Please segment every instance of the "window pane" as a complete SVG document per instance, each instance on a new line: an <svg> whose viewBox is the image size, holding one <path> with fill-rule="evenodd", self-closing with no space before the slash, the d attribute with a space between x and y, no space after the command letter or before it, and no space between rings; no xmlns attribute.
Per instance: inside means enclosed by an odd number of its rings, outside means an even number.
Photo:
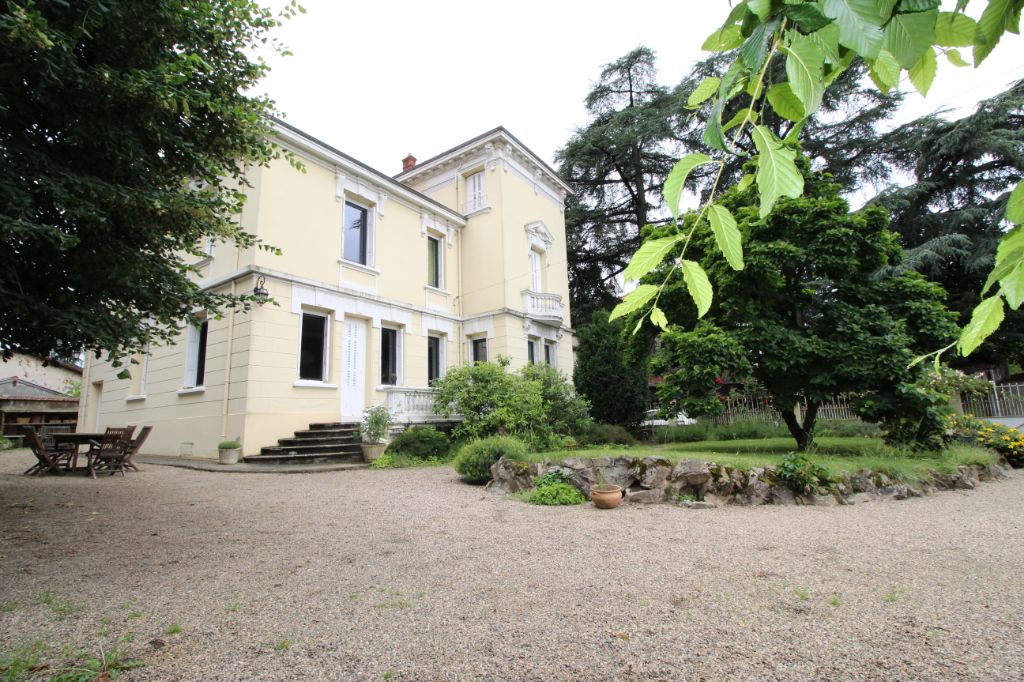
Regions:
<svg viewBox="0 0 1024 682"><path fill-rule="evenodd" d="M386 385L393 385L397 384L397 332L393 329L381 328L381 384Z"/></svg>
<svg viewBox="0 0 1024 682"><path fill-rule="evenodd" d="M528 341L528 360L529 364L535 364L536 360L535 353L535 341Z"/></svg>
<svg viewBox="0 0 1024 682"><path fill-rule="evenodd" d="M476 362L487 362L487 352L486 339L477 339L472 342L473 356L473 360Z"/></svg>
<svg viewBox="0 0 1024 682"><path fill-rule="evenodd" d="M544 355L545 363L552 364L552 346L549 344L545 344L544 349Z"/></svg>
<svg viewBox="0 0 1024 682"><path fill-rule="evenodd" d="M436 337L428 337L428 381L432 381L440 377L440 338Z"/></svg>
<svg viewBox="0 0 1024 682"><path fill-rule="evenodd" d="M363 264L367 264L367 209L350 203L346 203L344 216L343 257L347 260Z"/></svg>
<svg viewBox="0 0 1024 682"><path fill-rule="evenodd" d="M326 317L312 314L303 314L302 323L300 349L299 378L307 380L324 381L324 377L326 329Z"/></svg>
<svg viewBox="0 0 1024 682"><path fill-rule="evenodd" d="M432 237L428 237L428 251L427 258L428 276L427 281L429 286L440 288L440 257L439 240Z"/></svg>
<svg viewBox="0 0 1024 682"><path fill-rule="evenodd" d="M196 371L194 386L204 386L205 366L207 343L208 321L204 320L199 328Z"/></svg>

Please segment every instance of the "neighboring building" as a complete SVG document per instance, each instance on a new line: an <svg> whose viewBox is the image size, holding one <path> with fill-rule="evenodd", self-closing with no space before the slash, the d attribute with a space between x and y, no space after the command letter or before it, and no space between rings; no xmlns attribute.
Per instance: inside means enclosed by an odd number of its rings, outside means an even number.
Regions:
<svg viewBox="0 0 1024 682"><path fill-rule="evenodd" d="M6 361L0 361L0 433L10 436L23 434L25 428L56 424L75 426L78 409L78 392L82 376L82 367L56 359L45 360L31 355L15 353Z"/></svg>
<svg viewBox="0 0 1024 682"><path fill-rule="evenodd" d="M284 251L280 257L263 250L212 244L198 266L204 286L217 291L247 293L261 283L278 305L255 306L250 313L226 313L220 320L199 311L177 346L157 348L135 359L130 379L117 379L118 369L90 358L83 381L79 428L87 432L110 425L154 424L145 452L214 457L219 440L238 437L247 456L314 422L355 422L369 405L387 404L402 422L428 421L432 418L429 382L451 368L471 361L510 357L513 369L529 362L549 362L571 376L573 363L563 207L568 188L542 160L501 127L421 163L407 156L402 173L392 179L284 123L276 122L277 142L306 164L301 174L283 158L249 172L250 195L239 220L242 228Z"/></svg>
<svg viewBox="0 0 1024 682"><path fill-rule="evenodd" d="M81 365L52 358L45 360L36 356L20 353L13 353L12 357L5 361L0 360L0 379L14 377L51 390L64 395L77 395L83 372Z"/></svg>

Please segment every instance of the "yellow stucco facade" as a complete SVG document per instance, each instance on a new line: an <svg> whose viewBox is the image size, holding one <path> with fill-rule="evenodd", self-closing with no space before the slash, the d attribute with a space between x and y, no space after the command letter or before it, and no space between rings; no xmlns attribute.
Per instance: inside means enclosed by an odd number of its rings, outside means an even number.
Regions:
<svg viewBox="0 0 1024 682"><path fill-rule="evenodd" d="M251 188L240 221L243 228L283 253L214 243L197 266L203 285L216 291L251 292L260 280L274 302L184 327L178 342L136 358L131 379L119 379L109 363L90 358L83 377L78 429L89 432L113 425L151 424L155 427L142 452L212 458L221 439L239 439L247 456L314 422L355 422L366 407L386 403L401 423L431 420L429 379L486 353L488 359L506 355L515 369L532 360L550 362L571 377L573 364L563 208L567 188L554 172L507 131L498 128L389 178L294 128L278 122L276 142L303 163L302 173L282 158L248 173Z"/></svg>

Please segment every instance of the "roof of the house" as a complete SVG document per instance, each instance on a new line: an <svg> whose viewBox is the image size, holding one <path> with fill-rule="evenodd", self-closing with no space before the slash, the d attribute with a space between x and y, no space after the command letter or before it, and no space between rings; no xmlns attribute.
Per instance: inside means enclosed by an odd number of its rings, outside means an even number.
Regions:
<svg viewBox="0 0 1024 682"><path fill-rule="evenodd" d="M271 117L272 122L279 128L322 148L326 152L357 167L360 171L372 176L383 184L404 193L414 196L417 200L430 205L437 210L466 221L464 216L432 198L413 189L391 177L377 170L305 132L275 117Z"/></svg>
<svg viewBox="0 0 1024 682"><path fill-rule="evenodd" d="M31 382L16 376L0 379L0 398L9 399L52 399L56 398L65 399L72 398L63 393Z"/></svg>
<svg viewBox="0 0 1024 682"><path fill-rule="evenodd" d="M415 166L394 176L398 180L410 177L444 159L450 156L457 154L463 150L478 145L491 138L504 137L518 147L521 152L530 157L538 166L544 170L567 192L571 192L571 188L547 163L531 150L503 126L499 126L455 146L422 162L417 162Z"/></svg>

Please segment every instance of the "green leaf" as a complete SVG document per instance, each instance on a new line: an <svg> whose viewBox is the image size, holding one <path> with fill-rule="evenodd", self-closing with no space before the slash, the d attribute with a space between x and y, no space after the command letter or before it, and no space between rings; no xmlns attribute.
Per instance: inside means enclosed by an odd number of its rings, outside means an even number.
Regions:
<svg viewBox="0 0 1024 682"><path fill-rule="evenodd" d="M668 330L668 322L667 318L662 310L656 306L651 309L650 318L652 323L664 330Z"/></svg>
<svg viewBox="0 0 1024 682"><path fill-rule="evenodd" d="M743 176L737 185L737 191L744 191L752 185L756 177L752 174L748 173Z"/></svg>
<svg viewBox="0 0 1024 682"><path fill-rule="evenodd" d="M747 0L747 6L750 11L763 21L771 12L771 0Z"/></svg>
<svg viewBox="0 0 1024 682"><path fill-rule="evenodd" d="M739 111L725 124L722 127L723 132L727 131L743 123L749 113L752 122L755 123L758 119L758 111L750 111L746 108L744 108Z"/></svg>
<svg viewBox="0 0 1024 682"><path fill-rule="evenodd" d="M1017 310L1024 301L1024 262L1018 261L1009 274L1000 280L1001 288L1008 304L1013 310Z"/></svg>
<svg viewBox="0 0 1024 682"><path fill-rule="evenodd" d="M989 0L989 1L978 22L978 27L975 35L973 55L976 69L991 52L999 41L1005 31L1014 21L1015 16L1019 16L1020 8L1013 0Z"/></svg>
<svg viewBox="0 0 1024 682"><path fill-rule="evenodd" d="M717 99L712 107L707 120L704 133L702 138L705 143L712 148L721 151L727 151L728 149L722 127L721 115L727 100L720 95Z"/></svg>
<svg viewBox="0 0 1024 682"><path fill-rule="evenodd" d="M713 298L713 288L703 268L696 262L688 260L682 260L682 267L684 279L688 290L698 309L698 318L702 317L709 311Z"/></svg>
<svg viewBox="0 0 1024 682"><path fill-rule="evenodd" d="M740 27L736 25L724 26L710 35L704 42L701 49L705 51L715 52L732 50L744 43L744 39Z"/></svg>
<svg viewBox="0 0 1024 682"><path fill-rule="evenodd" d="M767 93L767 98L774 111L780 116L791 121L797 122L805 118L804 105L793 93L789 82L783 82L772 86Z"/></svg>
<svg viewBox="0 0 1024 682"><path fill-rule="evenodd" d="M1005 214L1006 218L1011 222L1020 225L1024 225L1024 181L1020 181L1011 193L1009 197Z"/></svg>
<svg viewBox="0 0 1024 682"><path fill-rule="evenodd" d="M821 49L826 62L830 64L835 64L840 61L839 46L839 37L840 33L838 25L834 23L830 24L819 30L808 35L807 38L817 44Z"/></svg>
<svg viewBox="0 0 1024 682"><path fill-rule="evenodd" d="M969 47L974 45L974 41L978 28L977 21L961 13L945 12L939 12L935 27L935 43L941 46L952 47Z"/></svg>
<svg viewBox="0 0 1024 682"><path fill-rule="evenodd" d="M799 146L799 137L805 124L807 119L797 122L788 132L783 140L784 143L793 146Z"/></svg>
<svg viewBox="0 0 1024 682"><path fill-rule="evenodd" d="M966 67L971 65L967 61L963 59L959 51L954 48L949 48L945 50L945 55L948 61L953 65L957 67Z"/></svg>
<svg viewBox="0 0 1024 682"><path fill-rule="evenodd" d="M823 7L824 14L835 21L839 29L839 43L853 50L867 60L875 59L882 44L883 33L881 28L889 18L890 8L888 12L874 0L824 0Z"/></svg>
<svg viewBox="0 0 1024 682"><path fill-rule="evenodd" d="M1019 251L1024 251L1024 226L1019 226L1013 228L1002 236L997 247L995 263L1001 263L1011 257L1011 255Z"/></svg>
<svg viewBox="0 0 1024 682"><path fill-rule="evenodd" d="M775 35L780 23L778 18L756 27L747 39L740 51L739 56L743 63L753 72L758 71L764 63Z"/></svg>
<svg viewBox="0 0 1024 682"><path fill-rule="evenodd" d="M786 73L793 94L802 102L805 116L809 116L819 108L824 91L823 74L824 55L820 47L813 41L798 33L790 32L790 43L785 49L786 57Z"/></svg>
<svg viewBox="0 0 1024 682"><path fill-rule="evenodd" d="M696 108L702 103L712 96L717 90L721 82L720 78L714 77L709 77L702 80L700 83L689 96L687 102L687 108Z"/></svg>
<svg viewBox="0 0 1024 682"><path fill-rule="evenodd" d="M726 208L717 204L710 204L709 209L710 223L719 249L723 254L730 265L735 271L744 269L742 243L742 238L735 219Z"/></svg>
<svg viewBox="0 0 1024 682"><path fill-rule="evenodd" d="M659 287L647 284L643 284L638 286L624 297L623 301L614 308L609 318L610 321L622 316L630 314L641 309L655 297L659 291Z"/></svg>
<svg viewBox="0 0 1024 682"><path fill-rule="evenodd" d="M914 86L922 96L926 96L935 78L937 71L937 61L934 49L930 45L922 55L918 62L909 70L909 77Z"/></svg>
<svg viewBox="0 0 1024 682"><path fill-rule="evenodd" d="M678 207L684 184L689 173L697 166L712 162L711 157L701 153L691 153L681 158L674 166L666 178L663 187L663 197L674 218L678 218L679 212Z"/></svg>
<svg viewBox="0 0 1024 682"><path fill-rule="evenodd" d="M899 11L903 13L921 12L938 8L941 4L941 0L901 0Z"/></svg>
<svg viewBox="0 0 1024 682"><path fill-rule="evenodd" d="M1011 272L1020 260L1016 258L1011 258L1004 262L998 263L989 274L980 294L983 296L990 290L993 285ZM1024 255L1022 251L1020 255Z"/></svg>
<svg viewBox="0 0 1024 682"><path fill-rule="evenodd" d="M623 273L623 277L627 281L639 279L661 264L664 259L683 238L682 236L673 236L645 241L632 257L629 264Z"/></svg>
<svg viewBox="0 0 1024 682"><path fill-rule="evenodd" d="M770 130L762 126L755 126L751 134L759 155L757 173L757 182L761 199L759 214L761 218L767 217L776 202L781 196L798 197L803 193L804 179L795 163L795 152L784 147Z"/></svg>
<svg viewBox="0 0 1024 682"><path fill-rule="evenodd" d="M899 83L901 68L892 55L884 49L879 51L879 55L869 67L869 76L882 93L887 93Z"/></svg>
<svg viewBox="0 0 1024 682"><path fill-rule="evenodd" d="M933 10L919 13L894 15L884 30L883 47L891 53L902 68L910 69L918 62L923 54L934 41L937 12Z"/></svg>
<svg viewBox="0 0 1024 682"><path fill-rule="evenodd" d="M116 376L117 379L126 380L131 379L131 374L129 369L125 368L118 372Z"/></svg>
<svg viewBox="0 0 1024 682"><path fill-rule="evenodd" d="M826 26L832 23L832 19L826 17L816 5L806 3L787 5L783 10L783 14L796 24L796 25L802 33L811 34L820 30Z"/></svg>
<svg viewBox="0 0 1024 682"><path fill-rule="evenodd" d="M969 355L990 335L999 327L1004 318L1004 304L1001 296L996 295L982 301L974 310L970 321L961 333L958 343L958 350L962 357Z"/></svg>

